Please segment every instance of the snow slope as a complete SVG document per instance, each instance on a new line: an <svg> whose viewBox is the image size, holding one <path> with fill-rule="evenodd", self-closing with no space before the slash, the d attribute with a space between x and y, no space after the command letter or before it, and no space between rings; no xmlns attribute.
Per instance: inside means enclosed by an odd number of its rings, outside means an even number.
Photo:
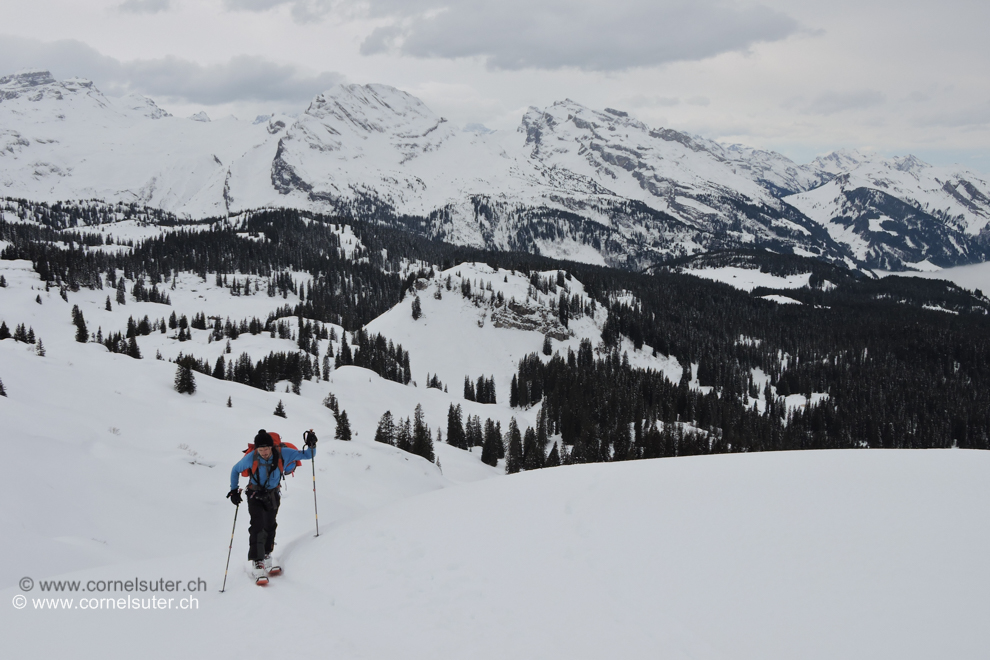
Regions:
<svg viewBox="0 0 990 660"><path fill-rule="evenodd" d="M541 346L543 330L495 326L485 301L498 292L520 303L517 326L541 317L555 296L530 292L523 276L467 263L416 283L424 314L417 322L410 315L411 296L368 326L370 331L391 332L410 352L416 378L432 364L452 391L398 385L357 367L341 367L326 381L305 381L296 395L197 376L197 393L187 397L172 390L175 366L152 355L175 356L180 350L213 360L226 346L197 329L186 343L157 332L138 340L145 359L109 354L97 343L77 344L69 310L78 304L91 328L122 331L128 316L208 313L264 315L268 307L296 301L259 295L233 297L210 278L178 277L171 307L133 301L104 310L107 291L47 292L28 262L0 261L0 321L29 325L44 342L46 356L24 343L0 340L0 375L8 395L0 398L3 452L16 460L4 481L14 499L0 510L4 541L0 596L6 603L0 631L10 657L209 658L280 655L307 658L853 658L982 658L988 646L986 586L990 572L981 552L990 540L985 521L990 513L990 453L963 451L847 451L708 456L545 469L506 477L471 453L437 443L439 465L371 440L382 410L405 416L420 402L433 429L444 426L448 405L459 401L469 414L530 423L534 412L508 409L502 387L516 356ZM321 438L315 463L321 536L315 534L311 465L287 480L275 553L287 572L261 590L246 575L247 511L239 511L226 592L219 593L235 509L224 499L230 468L259 427L275 430L291 441L312 427ZM83 609L111 596L149 599L149 593L43 592L42 580L122 581L170 579L198 590L154 594L173 599L173 609L133 610ZM496 376L501 404L464 403L459 386L465 373ZM334 441L334 418L320 403L328 391L336 394L356 433L352 442ZM243 334L232 343L232 355L290 349L290 340ZM572 335L552 342L561 349L597 331L596 318L571 321ZM70 610L44 609L38 602L56 595L73 600ZM478 305L461 296L456 278L473 280ZM271 415L279 399L287 407L287 420ZM450 274L453 288L431 296ZM195 609L178 609L189 596L197 599ZM30 592L18 585L25 576L35 580ZM570 280L569 293L582 294L581 283ZM653 359L648 348L629 359Z"/></svg>
<svg viewBox="0 0 990 660"><path fill-rule="evenodd" d="M572 319L565 329L556 318L559 293L566 292L568 299L576 295L584 302L590 301L582 283L573 278L565 281L566 288L544 293L531 287L528 279L520 273L502 269L496 270L485 264L465 263L437 273L433 281L422 279L418 281L422 318L412 322L412 296L370 323L367 330L384 335L406 347L413 346L409 360L415 381L424 384L428 374L437 375L452 395L462 393L465 375L475 382L479 376L494 377L499 403L508 403L511 379L517 372L520 359L535 352L548 360L541 352L545 336L550 336L552 350L566 357L568 349L577 352L582 339L589 339L595 347L600 344L606 312L598 307L595 317L583 316ZM672 381L679 380L682 369L676 359L661 355L652 357L652 347L645 345L637 352L626 337L620 350L627 352L631 365L661 371ZM463 281L472 282L473 295L484 294L485 302L481 303L461 296L460 288ZM491 307L491 300L499 294L515 305L515 310ZM518 413L517 418L531 420L528 424L535 426L536 409ZM536 274L541 279L555 279L556 270ZM447 290L445 283L450 276L452 289ZM487 404L473 410L490 410ZM434 297L438 288L442 298Z"/></svg>
<svg viewBox="0 0 990 660"><path fill-rule="evenodd" d="M259 655L288 653L297 657L520 658L568 657L583 658L981 658L990 640L982 622L990 612L982 593L990 575L977 550L990 541L981 520L988 514L987 456L972 451L874 451L715 456L551 469L457 487L413 497L345 522L324 524L320 538L301 532L296 516L283 516L282 529L293 535L282 555L287 573L263 591L235 572L223 595L213 589L198 595L198 611L17 611L4 617L7 646L17 657L89 657L79 649L93 649L102 657L174 657L194 647L197 657L242 657L246 643ZM222 550L76 572L78 579L126 579L136 574L204 575L218 579L229 507L214 506L213 527L198 540ZM243 635L259 616L272 618L279 634ZM356 498L376 477L371 457L372 473L349 483ZM307 498L286 498L285 514L305 507ZM337 469L360 474L362 460L351 460ZM171 502L148 511L160 522ZM345 461L324 451L322 463Z"/></svg>
<svg viewBox="0 0 990 660"><path fill-rule="evenodd" d="M930 270L897 272L883 271L876 271L878 275L882 277L891 275L917 277L926 279L947 280L961 287L972 291L979 290L985 293L990 291L990 263L981 263L942 269L936 267Z"/></svg>
<svg viewBox="0 0 990 660"><path fill-rule="evenodd" d="M785 276L778 276L755 269L732 266L713 268L698 268L684 269L686 273L705 279L722 282L744 291L750 292L759 287L764 287L776 289L793 289L807 287L809 283L811 272Z"/></svg>

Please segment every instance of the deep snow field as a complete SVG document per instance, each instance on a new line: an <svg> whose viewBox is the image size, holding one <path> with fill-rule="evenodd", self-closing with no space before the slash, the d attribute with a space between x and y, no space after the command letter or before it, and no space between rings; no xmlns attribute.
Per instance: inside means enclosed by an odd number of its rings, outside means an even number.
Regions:
<svg viewBox="0 0 990 660"><path fill-rule="evenodd" d="M917 277L927 279L949 280L960 287L969 290L980 290L985 293L990 292L990 262L979 263L942 269L934 266L923 270L899 272L877 271L877 274L883 277L891 275Z"/></svg>
<svg viewBox="0 0 990 660"><path fill-rule="evenodd" d="M197 374L195 395L179 395L172 387L178 351L215 361L226 342L207 343L205 330L182 343L157 332L139 339L143 360L110 354L101 345L75 343L70 310L78 304L91 331L123 332L128 316L166 318L171 312L261 318L295 297L237 296L191 274L179 278L170 307L133 301L105 312L104 299L114 291L46 292L28 262L0 261L0 321L31 326L46 348L0 340L0 377L8 395L0 398L7 499L0 512L3 537L0 589L3 658L40 658L520 658L871 659L986 658L990 649L990 567L984 554L990 542L990 454L963 450L790 452L667 459L554 468L508 476L480 462L480 454L435 443L440 465L371 440L384 410L405 418L421 403L430 427L445 431L449 403L461 403L465 414L534 426L537 411L508 408L508 384L519 358L542 347L542 332L502 327L454 290L432 296L448 273L485 281L520 302L527 297L525 278L479 265L455 266L419 291L424 317L411 320L411 296L368 325L408 349L416 386L395 384L356 366L335 370L328 381L303 381L301 393L267 392ZM275 554L287 572L263 589L246 575L247 509L239 511L225 593L220 593L235 509L225 498L231 466L259 428L278 431L290 442L312 427L321 438L315 465L320 535L316 538L311 465L286 480ZM42 592L41 580L134 580L206 583L205 591L159 594L176 600L171 610L80 609L80 598L148 598L149 594ZM255 360L273 350L295 350L295 342L245 334L232 343L231 358L248 351ZM461 396L464 376L494 376L500 404L467 403ZM352 442L335 441L333 415L320 403L332 391L351 420ZM630 361L680 377L677 362L629 347ZM583 335L599 341L601 318L572 321L573 337L553 349L575 348ZM72 610L42 609L37 598L73 598ZM424 388L427 372L438 374L450 391ZM179 598L197 598L194 609L178 609ZM271 415L281 399L288 419ZM27 593L18 584L26 576L36 583Z"/></svg>
<svg viewBox="0 0 990 660"><path fill-rule="evenodd" d="M740 290L750 292L759 287L779 289L795 289L807 286L810 277L810 273L782 277L752 269L730 266L725 267L685 269L686 273L699 277L728 284ZM945 268L941 268L926 261L915 265L919 270L894 271L874 270L875 275L882 278L891 276L906 277L916 277L924 279L946 280L970 291L979 290L985 293L990 292L990 262ZM794 301L781 296L762 296L766 299L786 299L778 302Z"/></svg>

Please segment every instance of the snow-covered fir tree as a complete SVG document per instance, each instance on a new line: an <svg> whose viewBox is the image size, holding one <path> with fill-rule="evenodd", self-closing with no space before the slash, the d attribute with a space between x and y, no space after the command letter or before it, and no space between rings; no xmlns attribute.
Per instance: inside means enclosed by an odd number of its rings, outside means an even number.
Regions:
<svg viewBox="0 0 990 660"><path fill-rule="evenodd" d="M337 418L337 421L335 435L335 439L346 441L350 441L352 433L348 416L346 410L342 410Z"/></svg>
<svg viewBox="0 0 990 660"><path fill-rule="evenodd" d="M177 369L174 381L174 389L181 394L194 394L196 390L195 378L192 370L188 365L180 364Z"/></svg>
<svg viewBox="0 0 990 660"><path fill-rule="evenodd" d="M391 411L386 411L381 417L376 429L374 440L378 442L391 445L395 445L395 426Z"/></svg>

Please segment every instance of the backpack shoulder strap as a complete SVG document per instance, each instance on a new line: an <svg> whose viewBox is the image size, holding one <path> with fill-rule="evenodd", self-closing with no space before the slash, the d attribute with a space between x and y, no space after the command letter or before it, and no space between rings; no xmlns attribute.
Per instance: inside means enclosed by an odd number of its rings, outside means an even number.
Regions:
<svg viewBox="0 0 990 660"><path fill-rule="evenodd" d="M254 450L253 461L250 476L250 480L260 487L261 487L260 475L259 474L259 457L256 450Z"/></svg>
<svg viewBox="0 0 990 660"><path fill-rule="evenodd" d="M285 477L284 467L281 448L277 446L273 448L273 459L277 454L277 466L279 470L280 474L280 483ZM273 464L275 463L273 460Z"/></svg>

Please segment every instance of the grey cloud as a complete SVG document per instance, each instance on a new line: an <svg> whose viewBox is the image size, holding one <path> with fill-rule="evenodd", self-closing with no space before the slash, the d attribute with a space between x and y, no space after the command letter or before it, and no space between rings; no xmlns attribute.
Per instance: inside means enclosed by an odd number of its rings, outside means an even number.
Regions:
<svg viewBox="0 0 990 660"><path fill-rule="evenodd" d="M198 103L215 104L236 101L300 101L310 99L317 93L341 81L343 77L335 73L322 73L315 76L302 75L295 66L277 64L259 57L249 56L238 56L223 64L205 66L172 57L131 62L123 65L128 75L127 86L138 85L150 94L161 94L171 98L178 98Z"/></svg>
<svg viewBox="0 0 990 660"><path fill-rule="evenodd" d="M706 107L710 104L710 99L706 97L702 96L696 96L689 99L685 102L690 105Z"/></svg>
<svg viewBox="0 0 990 660"><path fill-rule="evenodd" d="M785 14L760 6L743 6L729 0L619 0L607 4L596 0L508 0L498 3L476 0L367 0L362 4L372 17L393 17L393 26L376 30L363 42L362 53L371 54L391 51L422 58L481 57L492 69L556 69L572 67L590 71L612 71L663 64L676 61L702 59L727 52L745 50L756 43L782 39L796 32L799 25Z"/></svg>
<svg viewBox="0 0 990 660"><path fill-rule="evenodd" d="M263 12L287 4L297 22L310 22L324 17L332 10L379 19L391 19L391 24L375 28L361 45L361 54L370 55L388 52L423 58L481 57L491 69L556 69L571 67L591 71L614 71L684 60L698 60L728 52L744 50L759 42L780 40L798 31L797 22L783 13L761 6L743 5L735 0L614 0L608 4L595 0L411 0L223 0L227 10Z"/></svg>
<svg viewBox="0 0 990 660"><path fill-rule="evenodd" d="M886 96L880 92L872 90L860 90L858 91L842 92L828 91L818 96L803 108L804 112L811 114L829 115L851 110L863 109L882 104L886 100Z"/></svg>
<svg viewBox="0 0 990 660"><path fill-rule="evenodd" d="M119 78L120 62L104 55L87 45L75 40L64 40L52 42L43 42L36 40L0 34L0 69L4 74L11 73L24 68L42 68L50 70L57 78L81 77L96 80L101 82Z"/></svg>
<svg viewBox="0 0 990 660"><path fill-rule="evenodd" d="M362 43L360 47L361 54L366 55L378 54L389 50L396 46L403 36L403 30L397 26L383 26L375 29Z"/></svg>
<svg viewBox="0 0 990 660"><path fill-rule="evenodd" d="M124 0L126 1L117 6L118 11L142 14L153 14L169 10L171 7L171 0Z"/></svg>
<svg viewBox="0 0 990 660"><path fill-rule="evenodd" d="M224 0L224 7L233 11L246 11L263 12L285 4L291 6L291 13L295 21L302 23L307 23L320 19L330 12L334 4L334 0Z"/></svg>
<svg viewBox="0 0 990 660"><path fill-rule="evenodd" d="M67 40L47 43L34 40L0 35L0 73L11 73L22 68L47 68L56 78L81 77L92 79L100 89L111 94L135 92L158 98L209 105L242 101L305 102L320 92L343 80L343 76L333 72L324 72L314 75L305 73L295 66L278 64L257 56L237 56L222 64L202 65L175 57L123 62L101 54L90 46L74 40Z"/></svg>
<svg viewBox="0 0 990 660"><path fill-rule="evenodd" d="M642 107L672 107L680 104L680 99L675 97L649 97L641 95L637 95L629 98L627 102L631 107L641 108Z"/></svg>
<svg viewBox="0 0 990 660"><path fill-rule="evenodd" d="M224 0L223 4L228 10L239 11L256 11L258 12L265 11L284 4L291 4L291 0Z"/></svg>
<svg viewBox="0 0 990 660"><path fill-rule="evenodd" d="M983 103L972 106L959 108L939 113L932 113L921 118L917 123L922 126L933 126L951 128L966 128L990 125L990 103Z"/></svg>

